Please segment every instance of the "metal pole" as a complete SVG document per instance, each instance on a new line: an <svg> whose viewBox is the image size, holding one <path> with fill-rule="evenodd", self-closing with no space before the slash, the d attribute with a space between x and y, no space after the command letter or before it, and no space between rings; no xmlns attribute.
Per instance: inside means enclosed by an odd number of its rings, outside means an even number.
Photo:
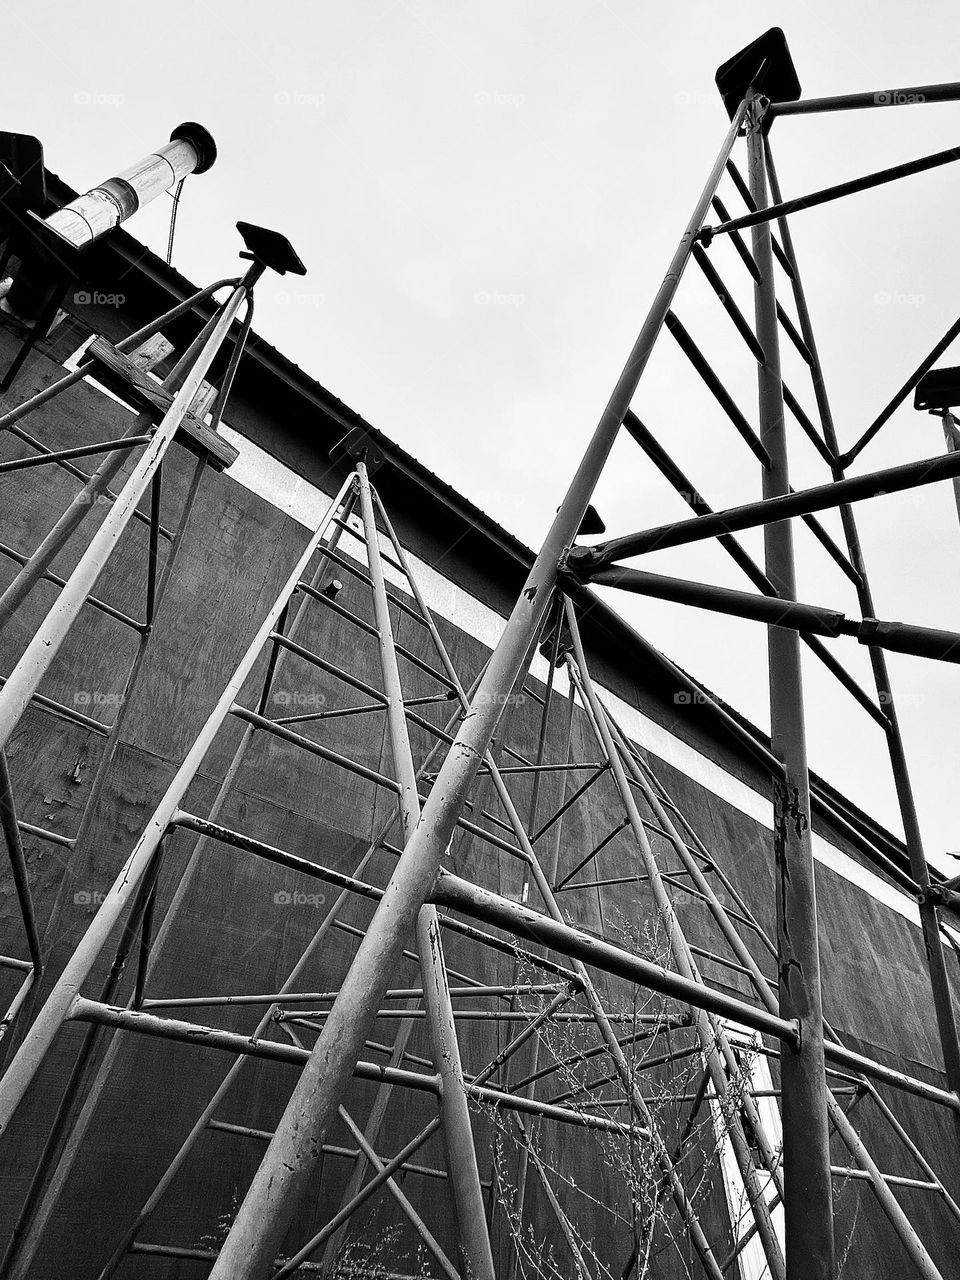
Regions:
<svg viewBox="0 0 960 1280"><path fill-rule="evenodd" d="M832 1194L814 869L810 828L810 796L806 752L799 637L792 631L770 626L768 640L772 750L783 766L783 776L774 779L774 835L776 864L780 1015L799 1020L800 1045L782 1044L781 1059L785 1189L785 1250L789 1280L832 1280L835 1273ZM789 486L770 222L753 227L752 244L761 279L755 286L757 336L766 358L758 367L761 437L772 462L763 474L764 498L787 494ZM796 599L792 526L785 521L764 527L766 573L784 599ZM754 98L749 115L747 136L751 195L759 211L768 208L761 100Z"/></svg>
<svg viewBox="0 0 960 1280"><path fill-rule="evenodd" d="M115 351L122 353L133 352L140 344L156 334L164 327L195 308L197 304L226 286L236 287L240 283L239 278L231 277L217 281L192 295L140 329L115 344ZM81 381L95 370L95 361L87 360L80 363L74 370L0 416L0 431L11 428L23 418Z"/></svg>
<svg viewBox="0 0 960 1280"><path fill-rule="evenodd" d="M441 940L436 908L426 903L417 914L416 929L426 1011L434 1062L442 1083L440 1101L449 1177L464 1274L479 1280L495 1280L492 1250L488 1237L481 1186ZM370 487L365 463L358 459L357 470L369 573L372 583L382 676L387 700L386 713L394 769L401 787L400 803L404 837L409 841L420 817L420 803L403 702L403 696Z"/></svg>
<svg viewBox="0 0 960 1280"><path fill-rule="evenodd" d="M789 102L772 102L768 109L768 115L772 117L829 112L857 109L955 101L960 100L960 84L952 82L863 92L845 95L835 95Z"/></svg>
<svg viewBox="0 0 960 1280"><path fill-rule="evenodd" d="M664 1143L657 1133L652 1117L634 1083L630 1066L613 1031L611 1021L583 964L574 965L577 980L586 998L606 1049L614 1061L617 1075L628 1092L633 1113L649 1130L663 1176L707 1275L718 1280L717 1264L691 1202ZM489 747L484 754L484 762L536 885L553 920L563 923L563 917L548 879L544 875L533 847ZM468 706L455 670L428 608L410 571L406 555L378 498L373 494L398 559L429 628L442 663L467 710ZM555 873L560 844L560 829L558 825L554 842L553 865ZM571 691L567 732L567 751L572 727L573 700ZM524 660L529 660L532 641Z"/></svg>
<svg viewBox="0 0 960 1280"><path fill-rule="evenodd" d="M958 319L948 329L906 381L901 386L854 445L842 455L838 456L837 463L841 469L846 469L890 419L895 411L904 401L920 380L932 367L960 333L960 319ZM770 167L772 185L775 180L772 159L768 149L768 160Z"/></svg>
<svg viewBox="0 0 960 1280"><path fill-rule="evenodd" d="M4 748L66 637L82 606L91 593L140 501L152 481L175 434L252 284L262 267L255 263L224 304L216 324L192 368L105 519L96 532L63 589L0 691L0 751Z"/></svg>
<svg viewBox="0 0 960 1280"><path fill-rule="evenodd" d="M460 1276L409 1200L404 1194L393 1177L389 1176L386 1181L386 1186L437 1262L448 1280L460 1280ZM358 1145L359 1149L373 1170L375 1175L384 1171L385 1163L378 1155L345 1108L339 1107L339 1116ZM471 1272L464 1273L469 1277Z"/></svg>
<svg viewBox="0 0 960 1280"><path fill-rule="evenodd" d="M229 714L246 679L313 556L348 489L349 479L331 502L276 602L268 613L203 728L191 748L85 934L64 969L0 1083L0 1133L4 1132L59 1030L101 950L134 895L158 847L220 726ZM197 389L186 383L180 395L189 391L188 401ZM9 685L0 692L1 699Z"/></svg>
<svg viewBox="0 0 960 1280"><path fill-rule="evenodd" d="M440 1125L440 1118L436 1117L395 1155L388 1161L380 1165L374 1176L351 1198L344 1203L336 1215L313 1237L292 1256L275 1272L273 1280L281 1280L294 1274L303 1263L323 1244L334 1239L337 1232L347 1224L351 1216L399 1170L410 1156L426 1143Z"/></svg>
<svg viewBox="0 0 960 1280"><path fill-rule="evenodd" d="M0 631L6 625L38 581L43 577L58 554L85 518L109 494L110 485L125 463L130 443L146 430L149 442L153 419L150 412L141 412L130 428L123 447L105 458L44 537L0 596ZM184 382L192 364L198 357L217 327L216 312L207 322L161 384L164 390L174 393ZM151 539L154 535L154 523L151 519Z"/></svg>
<svg viewBox="0 0 960 1280"><path fill-rule="evenodd" d="M626 740L608 713L607 718L616 737L625 762L667 832L677 854L707 898L713 916L735 954L739 957L761 1000L770 1011L777 1011L777 1003L771 986L731 923L726 910L676 831L669 814L662 804L628 748ZM882 1208L922 1274L929 1280L942 1280L900 1205L891 1194L883 1177L862 1141L845 1114L828 1090L827 1101L830 1117L843 1141L860 1167L864 1177L869 1179ZM873 1085L864 1081L863 1088L879 1099ZM928 1165L924 1169L931 1177L935 1176Z"/></svg>
<svg viewBox="0 0 960 1280"><path fill-rule="evenodd" d="M239 1056L218 1087L132 1224L124 1233L97 1280L109 1280L119 1266L142 1227L154 1213L203 1132L211 1125L213 1116L235 1081L246 1059ZM342 889L314 936L284 982L276 998L288 998L309 961L316 953L346 902L349 890ZM295 1258L307 1257L322 1244L333 1237L349 1219L354 1207L358 1207L379 1184L375 1178L362 1189L352 1207L346 1200L337 1215ZM210 820L218 818L249 747L250 737L245 730L210 812ZM331 538L320 545L323 557L313 579L317 584L324 566L339 538L355 497L352 493L347 497L341 518L336 524ZM395 814L385 820L355 869L355 876L361 875L381 844L387 832L397 818ZM175 914L180 895L191 878L207 836L201 836L194 849L175 898L167 914L168 921ZM272 1024L277 1005L271 1003L253 1031L253 1039L259 1039ZM265 706L272 680L276 677L284 658L282 650L265 679L259 705ZM303 599L287 630L288 637L295 635L304 619L306 599ZM442 744L437 742L421 765L420 774L427 770ZM440 1123L439 1116L420 1136L424 1143ZM163 1002L146 1002L155 1008ZM294 1258L284 1266L293 1267ZM253 726L245 727L252 736Z"/></svg>
<svg viewBox="0 0 960 1280"><path fill-rule="evenodd" d="M687 544L796 517L812 511L819 511L960 476L960 457L959 453L932 457L794 492L777 495L755 502L632 534L588 547L578 547L568 556L570 566L598 567L639 554Z"/></svg>
<svg viewBox="0 0 960 1280"><path fill-rule="evenodd" d="M607 566L589 574L589 583L677 602L797 631L802 635L852 635L862 644L954 663L960 662L960 633L873 618L853 619L836 610L728 589L652 573L625 566Z"/></svg>
<svg viewBox="0 0 960 1280"><path fill-rule="evenodd" d="M707 244L715 235L751 228L801 210L809 208L893 181L951 163L960 159L960 148L952 148L883 170L771 206L767 204L750 213L715 226L702 228L701 237Z"/></svg>
<svg viewBox="0 0 960 1280"><path fill-rule="evenodd" d="M886 714L886 738L910 864L911 875L919 888L918 904L926 958L948 1084L953 1093L960 1095L960 1043L951 987L945 964L936 908L929 899L930 877L896 704L893 697L885 653L871 644L868 649L877 690ZM785 219L781 224L784 246L793 270L793 286L802 333L813 357L814 389L826 441L836 456L837 440L833 418L788 224ZM859 575L858 599L864 616L873 616L874 604L854 513L849 507L841 505L840 515L851 560ZM765 149L772 190L776 196L779 189L772 153L767 145ZM833 474L838 483L842 483L844 459L838 458ZM955 1127L960 1135L960 1116L956 1116Z"/></svg>
<svg viewBox="0 0 960 1280"><path fill-rule="evenodd" d="M566 603L566 616L572 638L576 663L569 654L567 660L571 678L577 686L600 746L608 761L623 805L627 813L641 860L648 875L658 913L666 929L675 968L688 980L702 984L702 980L663 884L615 745L587 669L580 634L570 599ZM784 1275L784 1259L763 1195L754 1161L739 1118L735 1113L729 1116L729 1137L759 1231L772 1277ZM700 1047L717 1095L727 1099L728 1081L721 1055L722 1050L728 1066L737 1069L721 1027L703 1010L690 1006ZM771 1173L776 1169L776 1154L763 1132L755 1107L750 1116L758 1146Z"/></svg>
<svg viewBox="0 0 960 1280"><path fill-rule="evenodd" d="M266 1280L287 1228L318 1161L318 1153L406 939L436 879L440 863L503 708L502 698L511 690L552 597L560 557L575 537L596 483L650 355L746 112L746 101L737 112L660 290L517 602L455 741L446 757L417 826L377 908L344 983L211 1274L210 1280Z"/></svg>

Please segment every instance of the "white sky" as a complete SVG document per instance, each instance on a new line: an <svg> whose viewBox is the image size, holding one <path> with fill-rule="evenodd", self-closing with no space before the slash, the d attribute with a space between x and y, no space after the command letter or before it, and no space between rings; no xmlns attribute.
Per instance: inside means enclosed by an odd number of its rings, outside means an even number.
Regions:
<svg viewBox="0 0 960 1280"><path fill-rule="evenodd" d="M376 0L168 3L160 7L9 0L4 6L5 127L41 137L48 166L82 191L158 146L181 119L198 119L215 134L221 154L212 173L187 183L178 226L174 265L199 284L234 270L237 218L275 227L290 236L311 271L304 281L266 277L258 288L256 329L351 406L530 545L539 544L645 314L728 124L712 80L717 65L773 23L784 26L806 97L954 80L960 11L953 3L652 3L623 0ZM942 169L795 216L792 225L843 448L850 445L958 314L955 168ZM880 616L960 630L957 565L960 529L949 483L857 507ZM771 135L784 194L793 195L958 143L959 103L780 120ZM758 466L666 334L633 405L715 508L759 497ZM960 672L956 666L890 656L929 854L960 847L954 815L954 763L960 717ZM756 722L767 726L764 629L659 602L610 597L648 638ZM898 832L900 828L881 733L813 658L806 662L811 765ZM627 437L618 444L595 501L614 535L684 517L690 512ZM694 267L675 307L754 424L757 398L751 358ZM853 469L858 472L938 453L944 448L938 421L903 407ZM800 526L800 598L856 612L853 590ZM647 567L742 588L750 586L718 547L704 544L648 556ZM164 198L132 220L129 231L163 254L170 206ZM749 315L750 283L730 244L717 244L712 259ZM797 487L829 478L797 428L791 478ZM785 376L812 417L814 398L798 358L785 346ZM865 651L845 640L835 650L870 685ZM759 559L759 535L742 536Z"/></svg>

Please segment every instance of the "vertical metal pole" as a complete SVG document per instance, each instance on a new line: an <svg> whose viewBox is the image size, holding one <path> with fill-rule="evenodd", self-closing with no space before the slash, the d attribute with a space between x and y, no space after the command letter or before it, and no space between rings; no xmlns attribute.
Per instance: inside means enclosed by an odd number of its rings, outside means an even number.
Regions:
<svg viewBox="0 0 960 1280"><path fill-rule="evenodd" d="M465 1275L478 1280L495 1280L493 1258L487 1228L478 1166L436 909L432 904L422 906L417 916L416 931L426 1012L434 1062L441 1080L440 1105L448 1175L458 1233L462 1269ZM357 469L369 572L373 588L374 606L384 690L388 700L386 712L395 775L401 787L400 806L405 840L409 840L421 817L416 774L412 756L370 486L365 463L358 460Z"/></svg>
<svg viewBox="0 0 960 1280"><path fill-rule="evenodd" d="M887 742L912 876L921 888L919 912L939 1034L949 1088L960 1094L960 1043L952 993L946 967L936 908L929 898L930 878L897 710L884 651L876 646L867 646L876 687L887 718ZM812 374L819 415L828 447L837 458L839 444L787 219L779 219L782 243L793 273L793 287L801 333L813 360ZM873 598L855 517L851 506L840 506L840 515L851 563L859 575L858 599L863 617L876 617ZM773 159L768 142L764 148L773 196L779 203L780 191ZM956 430L952 415L944 415L944 430L950 452L950 434ZM836 481L844 478L844 469L837 463L832 470ZM955 480L954 487L960 512L960 491ZM960 1120L955 1113L955 1127L960 1135Z"/></svg>
<svg viewBox="0 0 960 1280"><path fill-rule="evenodd" d="M649 881L658 914L666 930L671 953L677 970L693 981L703 981L663 883L618 753L587 667L580 634L572 604L568 598L566 602L566 616L576 656L567 655L568 671L582 699L599 746L607 759ZM691 1016L717 1096L723 1106L728 1125L728 1134L762 1242L772 1277L784 1276L784 1259L772 1222L751 1150L736 1108L728 1105L728 1079L722 1054L732 1075L738 1068L719 1021L701 1009L691 1008ZM772 1175L777 1166L777 1154L764 1133L756 1110L744 1105L753 1125L758 1147Z"/></svg>
<svg viewBox="0 0 960 1280"><path fill-rule="evenodd" d="M562 629L558 615L549 663L549 679L543 711L538 758L545 738L549 712L552 705L554 681ZM514 1208L518 1221L522 1222L526 1193L529 1158L529 1147L525 1142L520 1149L516 1181ZM570 764L570 756L575 706L572 684L568 690L561 760ZM546 874L551 884L556 884L563 827L563 816L555 825L550 856ZM507 1280L515 1280L520 1260L520 1251L515 1241L509 1256ZM538 1036L533 1044L528 1073L533 1074L538 1070L541 1040ZM536 805L539 789L535 786L530 806L529 831L536 831ZM560 799L562 805L571 789L571 775L569 771L563 771ZM526 1096L533 1097L537 1089L534 1080L525 1091ZM514 977L518 977L518 966L514 964ZM524 884L528 881L525 873Z"/></svg>
<svg viewBox="0 0 960 1280"><path fill-rule="evenodd" d="M266 1280L298 1203L305 1192L339 1101L348 1084L403 946L437 877L442 857L503 710L503 700L513 687L551 599L562 554L571 545L666 316L746 112L746 100L736 114L656 298L529 575L458 734L445 759L419 821L376 910L354 960L210 1276L210 1280Z"/></svg>
<svg viewBox="0 0 960 1280"><path fill-rule="evenodd" d="M789 1280L831 1280L834 1275L833 1217L815 885L810 826L810 798L806 751L799 635L784 628L769 627L768 642L772 750L783 767L783 775L774 779L774 840L776 861L779 1003L781 1017L798 1019L801 1035L797 1050L784 1043L781 1054L786 1264ZM771 460L763 475L764 498L787 494L789 485L770 223L761 223L752 229L752 248L761 279L755 285L757 337L766 359L758 367L761 440ZM792 527L788 520L764 526L766 573L782 597L796 599ZM748 117L749 190L758 210L768 208L761 98L753 97Z"/></svg>
<svg viewBox="0 0 960 1280"><path fill-rule="evenodd" d="M640 786L658 821L667 833L679 857L691 876L692 882L705 896L712 914L739 961L747 970L760 999L771 1012L778 1013L778 1005L771 987L732 924L723 905L716 896L711 885L683 844L668 812L660 803L654 791L636 763L620 730L607 713L607 721L616 737L626 765ZM925 1280L943 1280L906 1215L893 1195L878 1168L844 1112L828 1090L826 1096L829 1115L841 1139L848 1148L857 1166L866 1172L878 1201ZM879 1101L879 1095L870 1083L864 1080L864 1088ZM925 1170L936 1181L936 1176L928 1165Z"/></svg>

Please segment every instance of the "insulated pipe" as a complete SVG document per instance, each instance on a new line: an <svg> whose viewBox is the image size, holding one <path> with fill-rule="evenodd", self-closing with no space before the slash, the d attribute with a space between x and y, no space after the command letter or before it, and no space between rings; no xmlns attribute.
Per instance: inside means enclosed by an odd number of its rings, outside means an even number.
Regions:
<svg viewBox="0 0 960 1280"><path fill-rule="evenodd" d="M43 225L73 249L82 249L126 220L145 205L192 173L204 173L212 166L216 157L216 147L212 136L199 124L185 121L172 132L170 141L154 152L70 202L42 221Z"/></svg>
<svg viewBox="0 0 960 1280"><path fill-rule="evenodd" d="M28 224L54 258L58 258L58 250L70 253L84 249L123 222L162 193L178 184L191 173L203 173L213 165L217 155L215 141L206 129L192 121L177 125L169 142L131 166L78 197L44 219ZM29 328L34 328L55 294L56 286L52 279L49 264L42 258L33 257L20 269L8 291L0 300L0 311L13 317Z"/></svg>

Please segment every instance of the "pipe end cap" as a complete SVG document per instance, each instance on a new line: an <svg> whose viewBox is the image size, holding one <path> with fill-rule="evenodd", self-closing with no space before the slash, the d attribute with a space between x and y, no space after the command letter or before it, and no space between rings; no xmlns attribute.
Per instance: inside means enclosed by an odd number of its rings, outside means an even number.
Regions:
<svg viewBox="0 0 960 1280"><path fill-rule="evenodd" d="M197 152L198 160L194 173L201 174L209 170L213 165L217 156L217 149L215 141L209 131L198 123L188 121L178 125L171 134L170 141L183 140L189 142Z"/></svg>

